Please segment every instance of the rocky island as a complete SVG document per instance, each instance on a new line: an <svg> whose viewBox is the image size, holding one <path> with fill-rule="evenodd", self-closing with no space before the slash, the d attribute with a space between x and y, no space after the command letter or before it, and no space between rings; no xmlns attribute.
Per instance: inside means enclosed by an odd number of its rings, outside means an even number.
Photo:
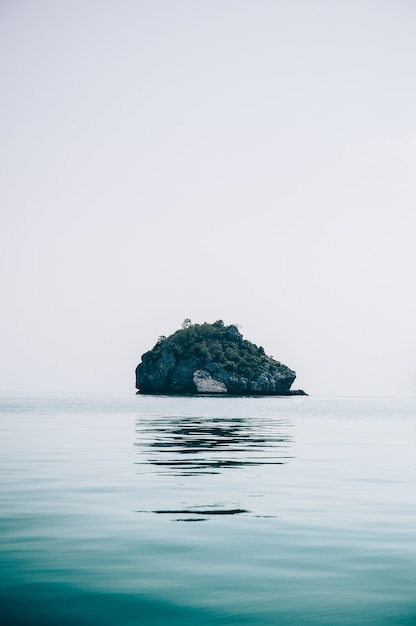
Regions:
<svg viewBox="0 0 416 626"><path fill-rule="evenodd" d="M136 369L136 386L138 393L180 395L189 394L268 395L308 395L300 390L291 392L290 388L297 375L294 371L265 353L264 349L245 339L235 325L225 326L221 319L214 323L192 324L190 320L185 320L180 329L168 337L161 336L154 347L143 355L141 362Z"/></svg>

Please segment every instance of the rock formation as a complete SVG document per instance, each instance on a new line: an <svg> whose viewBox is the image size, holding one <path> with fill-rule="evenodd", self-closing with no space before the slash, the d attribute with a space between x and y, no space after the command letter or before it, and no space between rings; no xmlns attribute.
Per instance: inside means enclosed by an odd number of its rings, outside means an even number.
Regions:
<svg viewBox="0 0 416 626"><path fill-rule="evenodd" d="M186 319L182 328L167 338L162 336L153 348L142 356L142 360L136 370L136 386L140 394L169 394L173 395L190 394L268 395L304 395L303 391L289 391L296 376L294 371L265 354L264 349L244 339L235 325L225 326L221 320L211 324L192 324Z"/></svg>

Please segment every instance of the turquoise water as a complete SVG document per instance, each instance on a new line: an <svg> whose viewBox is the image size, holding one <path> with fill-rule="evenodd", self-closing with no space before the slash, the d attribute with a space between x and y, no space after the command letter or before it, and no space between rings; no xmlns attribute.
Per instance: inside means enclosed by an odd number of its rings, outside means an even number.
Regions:
<svg viewBox="0 0 416 626"><path fill-rule="evenodd" d="M0 403L1 455L0 535L2 620L3 624L124 625L312 625L416 625L416 400L398 399L242 398L114 396L105 398L3 398Z"/></svg>

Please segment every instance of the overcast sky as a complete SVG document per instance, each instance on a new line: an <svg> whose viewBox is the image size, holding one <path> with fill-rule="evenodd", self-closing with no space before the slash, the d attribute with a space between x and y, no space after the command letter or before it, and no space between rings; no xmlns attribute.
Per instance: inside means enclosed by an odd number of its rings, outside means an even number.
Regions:
<svg viewBox="0 0 416 626"><path fill-rule="evenodd" d="M183 320L240 323L243 335L297 371L295 385L315 395L416 395L416 243L416 3L412 0L0 0L1 137L1 352L0 389L4 391L134 391L134 370L142 353L151 348L160 334L167 335L179 328Z"/></svg>

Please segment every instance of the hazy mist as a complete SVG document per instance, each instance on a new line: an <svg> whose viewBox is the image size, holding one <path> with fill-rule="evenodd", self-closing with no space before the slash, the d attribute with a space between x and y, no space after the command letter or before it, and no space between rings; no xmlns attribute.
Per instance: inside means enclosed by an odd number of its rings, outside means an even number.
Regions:
<svg viewBox="0 0 416 626"><path fill-rule="evenodd" d="M295 386L314 394L367 395L416 394L416 299L414 286L416 214L416 5L409 1L329 0L173 1L93 0L4 2L0 3L1 138L1 347L0 389L4 391L134 391L134 371L142 353L151 348L159 336L179 329L182 320L239 323L243 335L297 371Z"/></svg>

